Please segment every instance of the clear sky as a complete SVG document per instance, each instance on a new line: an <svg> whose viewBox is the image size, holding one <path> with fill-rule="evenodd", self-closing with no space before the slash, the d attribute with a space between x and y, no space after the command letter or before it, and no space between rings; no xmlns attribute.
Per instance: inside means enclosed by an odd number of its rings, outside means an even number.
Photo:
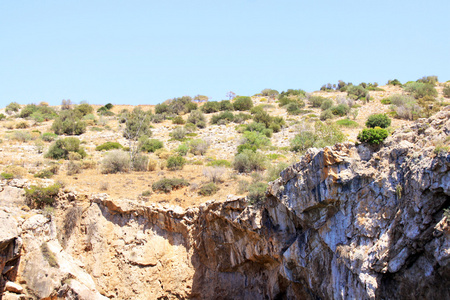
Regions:
<svg viewBox="0 0 450 300"><path fill-rule="evenodd" d="M228 90L240 95L252 95L267 87L281 91L290 88L300 88L310 92L329 82L335 83L340 79L352 83L369 82L386 83L388 79L415 80L426 75L437 75L440 81L450 80L450 0L423 1L413 0L350 1L344 0L288 1L242 0L216 1L86 0L0 0L0 108L13 101L24 104L45 101L53 105L60 104L62 99L70 99L75 103L86 101L91 104L155 104L174 97L201 94L209 96L214 100L223 100Z"/></svg>

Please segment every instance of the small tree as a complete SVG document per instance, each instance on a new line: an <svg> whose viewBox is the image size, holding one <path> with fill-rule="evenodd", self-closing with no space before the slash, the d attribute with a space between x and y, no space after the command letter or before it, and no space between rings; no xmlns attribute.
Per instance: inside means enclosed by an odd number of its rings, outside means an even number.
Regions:
<svg viewBox="0 0 450 300"><path fill-rule="evenodd" d="M243 111L248 110L249 110L253 107L253 103L250 97L246 96L240 96L234 101L233 106L235 110Z"/></svg>
<svg viewBox="0 0 450 300"><path fill-rule="evenodd" d="M131 114L124 114L125 122L125 128L123 132L123 136L128 140L129 146L129 158L130 156L129 164L129 168L133 170L133 164L137 154L139 153L139 145L138 141L141 136L151 136L150 123L150 117L149 113L144 112L138 107L133 110Z"/></svg>
<svg viewBox="0 0 450 300"><path fill-rule="evenodd" d="M6 113L10 114L14 112L18 112L19 111L21 106L16 102L11 102L11 103L7 105L5 110L6 112Z"/></svg>
<svg viewBox="0 0 450 300"><path fill-rule="evenodd" d="M230 98L228 99L230 100L234 99L236 96L236 94L234 92L230 91L226 94L226 97Z"/></svg>

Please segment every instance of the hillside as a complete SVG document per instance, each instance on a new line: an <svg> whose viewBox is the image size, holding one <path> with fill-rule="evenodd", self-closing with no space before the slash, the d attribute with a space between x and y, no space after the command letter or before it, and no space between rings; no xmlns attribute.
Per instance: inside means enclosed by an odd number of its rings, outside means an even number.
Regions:
<svg viewBox="0 0 450 300"><path fill-rule="evenodd" d="M246 197L231 196L185 208L151 203L152 195L148 201L116 199L105 194L82 195L67 190L58 192L52 207L30 210L26 194L30 181L26 179L2 180L0 186L0 220L4 227L0 234L0 268L2 272L0 287L7 289L3 299L128 299L441 299L448 299L450 282L450 232L449 228L450 182L450 155L448 151L450 128L450 106L428 118L423 118L396 130L379 146L363 144L342 143L322 148L311 148L295 163L283 170L278 178L269 185L265 199L251 205Z"/></svg>
<svg viewBox="0 0 450 300"><path fill-rule="evenodd" d="M66 189L87 197L94 193L106 193L116 199L139 199L147 203L160 203L173 204L185 207L204 202L211 198L224 199L228 194L246 195L246 186L255 181L269 181L268 173L275 173L280 168L296 161L305 151L293 152L291 148L292 141L298 133L313 128L322 112L321 108L312 106L311 97L321 96L332 100L334 105L348 100L352 107L345 116L333 115L331 119L324 121L327 127L333 125L344 134L342 141L357 142L357 135L364 127L368 116L377 113L390 113L390 105L382 104L381 100L396 94L406 94L404 87L387 85L370 92L370 100L351 100L346 92L334 91L318 91L299 98L304 106L295 114L288 113L285 107L279 107L280 101L277 97L256 95L252 97L253 107L258 106L271 117L281 117L284 123L278 131L271 134L270 145L259 147L258 151L265 155L266 161L262 168L267 171L249 172L236 172L232 166L238 147L242 143L245 124L251 124L251 119L239 124L232 122L217 125L211 124L211 119L222 112L205 113L207 127L191 129L181 141L170 136L176 127L184 127L173 123L173 118L151 122L151 139L160 140L167 151L158 150L154 153L144 153L150 160L153 165L144 167L145 171L124 172L103 174L101 164L108 152L94 149L106 142L117 142L126 147L131 144L124 136L125 124L119 122L121 112L125 109L132 111L135 107L124 105L114 105L110 111L112 116L101 115L99 111L100 105L92 105L94 111L83 118L87 124L86 131L74 137L79 139L87 155L82 159L50 159L45 156L53 142L44 138L44 133L52 132L53 120L36 120L31 117L19 118L21 111L7 113L4 108L0 110L6 117L0 124L0 136L2 136L0 169L16 178L26 178L33 184L47 184L49 179L39 179L32 175L50 169L58 171L50 178L55 182L60 182ZM184 144L188 147L191 140L204 140L209 145L205 153L187 153L185 157L186 165L180 170L167 170L166 163L168 156L178 154L177 149ZM162 178L182 178L188 181L189 185L168 193L159 193L152 190L152 185ZM216 181L217 193L205 196L199 195L199 189L211 181L211 171L219 177ZM389 132L409 124L414 120L393 117ZM444 84L437 84L436 89L438 93L434 106L437 107L449 99L443 97ZM336 125L337 121L349 118L351 127ZM145 111L155 112L155 105L138 106ZM185 122L189 117L190 113L180 112L180 116ZM239 112L235 110L234 114L243 113L250 118L255 116L248 111ZM62 110L60 106L54 108L56 112ZM219 163L224 165L220 168L216 167ZM200 108L206 104L200 103ZM65 134L58 137L65 138Z"/></svg>

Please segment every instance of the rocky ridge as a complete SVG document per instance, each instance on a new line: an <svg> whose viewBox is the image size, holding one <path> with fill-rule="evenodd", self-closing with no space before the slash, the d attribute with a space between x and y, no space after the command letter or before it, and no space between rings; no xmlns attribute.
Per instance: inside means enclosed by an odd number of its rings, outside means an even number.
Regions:
<svg viewBox="0 0 450 300"><path fill-rule="evenodd" d="M28 210L23 194L24 182L2 182L0 189L0 218L3 230L0 234L0 265L2 272L0 287L6 290L3 299L54 299L58 298L79 299L178 299L182 298L207 299L444 299L450 298L450 235L449 222L443 211L450 206L450 154L446 151L436 151L436 143L447 141L450 131L450 107L429 119L422 119L393 133L380 148L346 143L320 149L310 149L299 161L282 172L280 178L270 184L267 201L251 206L245 199L231 196L226 201L212 201L185 210L175 206L147 205L131 200L111 200L105 193L86 197L72 193L61 193L55 212L43 214L41 210Z"/></svg>

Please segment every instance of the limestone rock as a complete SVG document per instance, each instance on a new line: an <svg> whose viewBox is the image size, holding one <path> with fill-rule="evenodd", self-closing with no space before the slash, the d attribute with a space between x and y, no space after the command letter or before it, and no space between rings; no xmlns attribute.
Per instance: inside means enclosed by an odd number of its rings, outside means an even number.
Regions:
<svg viewBox="0 0 450 300"><path fill-rule="evenodd" d="M21 294L23 293L23 289L19 284L9 281L5 283L5 290L14 293Z"/></svg>

